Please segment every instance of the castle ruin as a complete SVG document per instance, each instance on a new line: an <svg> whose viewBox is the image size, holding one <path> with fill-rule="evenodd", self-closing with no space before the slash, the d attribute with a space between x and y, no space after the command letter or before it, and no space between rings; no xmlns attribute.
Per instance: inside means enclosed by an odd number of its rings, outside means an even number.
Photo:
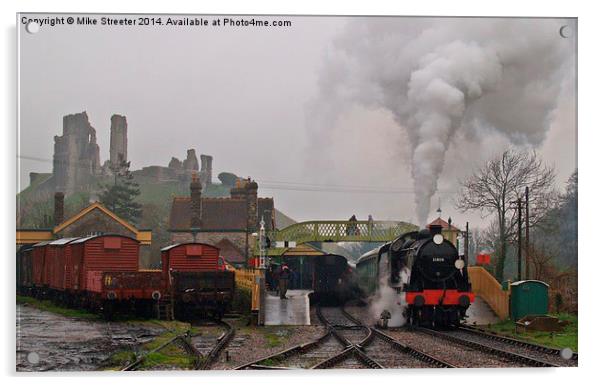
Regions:
<svg viewBox="0 0 602 385"><path fill-rule="evenodd" d="M99 147L96 141L96 131L90 124L87 113L85 112L63 116L63 132L62 136L54 136L54 143L53 169L54 183L54 187L56 191L62 191L66 193L71 193L75 191L77 186L85 185L90 181L90 177L101 173Z"/></svg>
<svg viewBox="0 0 602 385"><path fill-rule="evenodd" d="M115 114L111 117L110 138L110 167L114 170L121 167L122 163L127 161L127 121L125 116Z"/></svg>
<svg viewBox="0 0 602 385"><path fill-rule="evenodd" d="M212 156L208 155L201 154L200 158L201 160L201 170L199 175L201 184L203 189L212 183Z"/></svg>
<svg viewBox="0 0 602 385"><path fill-rule="evenodd" d="M101 166L95 128L89 123L88 113L84 112L63 116L63 132L61 136L55 136L52 177L39 184L38 189L40 193L49 194L55 191L61 191L68 195L87 186L98 176L106 176L117 172L124 162L128 161L127 151L128 139L128 126L126 116L115 114L111 117L109 159ZM196 173L203 189L211 184L212 174L212 156L200 154L200 165L195 149L188 149L184 161L173 156L167 166L152 165L132 172L136 176L150 177L158 182L166 182L175 181L189 184L192 173ZM32 172L30 176L32 182L44 174Z"/></svg>

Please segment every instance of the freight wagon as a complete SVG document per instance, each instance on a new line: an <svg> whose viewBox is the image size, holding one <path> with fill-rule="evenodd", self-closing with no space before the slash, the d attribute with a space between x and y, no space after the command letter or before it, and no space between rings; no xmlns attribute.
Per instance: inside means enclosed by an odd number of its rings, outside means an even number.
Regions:
<svg viewBox="0 0 602 385"><path fill-rule="evenodd" d="M198 243L176 244L162 249L162 268L158 270L139 270L139 245L138 240L122 235L105 234L79 238L65 238L22 247L18 252L17 275L19 292L41 298L49 298L58 303L102 312L107 319L119 312L131 312L147 316L154 314L168 316L175 311L178 315L199 314L221 317L232 301L234 290L234 272L226 270L219 256L219 249L211 245Z"/></svg>
<svg viewBox="0 0 602 385"><path fill-rule="evenodd" d="M177 319L196 315L220 318L228 308L233 299L235 284L234 272L225 270L223 264L220 264L219 249L212 245L200 243L173 244L162 249L162 268L165 280L169 282L169 293Z"/></svg>

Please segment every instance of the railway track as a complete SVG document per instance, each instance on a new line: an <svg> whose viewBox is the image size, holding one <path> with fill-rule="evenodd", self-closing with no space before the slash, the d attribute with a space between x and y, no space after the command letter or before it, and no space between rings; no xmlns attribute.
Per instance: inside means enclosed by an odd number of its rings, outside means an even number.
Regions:
<svg viewBox="0 0 602 385"><path fill-rule="evenodd" d="M444 340L454 345L458 345L487 354L500 362L500 366L504 366L508 363L525 367L557 367L558 365L544 360L540 358L536 358L507 348L509 346L494 346L494 344L484 342L482 337L476 337L476 334L465 330L439 331L431 329L419 327L412 327L408 329L422 334L429 335L439 340Z"/></svg>
<svg viewBox="0 0 602 385"><path fill-rule="evenodd" d="M235 368L239 370L294 369L306 368L311 369L340 368L370 368L374 369L416 367L454 367L453 365L400 343L384 333L376 329L364 325L346 312L341 308L328 308L316 307L316 313L318 318L328 329L326 333L316 340L308 343L298 345L277 353Z"/></svg>
<svg viewBox="0 0 602 385"><path fill-rule="evenodd" d="M344 350L343 344L334 335L331 329L314 341L297 345L282 351L263 357L259 359L234 368L236 370L295 369L309 369Z"/></svg>
<svg viewBox="0 0 602 385"><path fill-rule="evenodd" d="M316 340L298 345L245 364L235 368L235 370L300 369L313 369L331 367L369 367L370 363L362 361L364 357L356 353L354 344L347 338L363 340L367 334L364 328L359 328L346 318L341 316L330 323L322 313L322 309L318 307L316 312L321 322L327 327L327 331Z"/></svg>
<svg viewBox="0 0 602 385"><path fill-rule="evenodd" d="M561 366L578 366L578 353L573 353L571 359L566 359L561 356L561 350L520 340L514 338L483 330L473 326L464 325L453 331L453 333L482 343L494 347L505 350L510 351Z"/></svg>
<svg viewBox="0 0 602 385"><path fill-rule="evenodd" d="M234 327L228 323L220 320L221 321L216 321L216 326L219 326L225 329L217 338L209 336L199 335L191 335L188 339L188 343L191 349L190 353L196 356L194 370L210 370L212 366L218 359L223 350L233 338L235 333Z"/></svg>
<svg viewBox="0 0 602 385"><path fill-rule="evenodd" d="M421 351L404 344L396 340L387 334L373 327L370 327L370 335L358 345L358 348L381 365L384 368L455 368L452 364ZM342 307L341 312L344 316L356 325L362 325L361 321L357 319L350 314Z"/></svg>
<svg viewBox="0 0 602 385"><path fill-rule="evenodd" d="M159 346L139 357L133 362L122 368L121 371L137 371L150 354L160 351L172 344L177 344L191 356L194 357L194 370L209 370L218 358L223 349L225 348L234 335L234 329L229 323L222 321L215 321L215 325L226 329L218 338L208 338L213 342L207 343L207 339L203 334L196 335L192 335L188 332L184 334L180 334L173 337Z"/></svg>
<svg viewBox="0 0 602 385"><path fill-rule="evenodd" d="M144 363L148 356L153 353L158 352L163 349L172 344L176 343L180 341L185 344L185 335L176 335L156 348L137 358L136 360L122 368L121 371L134 371L138 370L140 366Z"/></svg>

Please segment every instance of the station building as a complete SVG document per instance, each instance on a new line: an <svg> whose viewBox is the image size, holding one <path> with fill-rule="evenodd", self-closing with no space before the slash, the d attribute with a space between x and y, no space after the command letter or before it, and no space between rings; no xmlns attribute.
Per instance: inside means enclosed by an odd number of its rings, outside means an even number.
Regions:
<svg viewBox="0 0 602 385"><path fill-rule="evenodd" d="M461 230L451 224L451 219L447 222L439 217L427 225L427 228L430 230L432 226L440 226L442 230L442 234L444 238L448 240L455 245L457 246L458 236L461 232Z"/></svg>
<svg viewBox="0 0 602 385"><path fill-rule="evenodd" d="M81 237L104 234L118 234L130 237L139 241L141 245L141 254L150 253L150 247L152 240L152 231L148 229L139 229L132 224L117 215L100 203L96 202L92 203L70 218L64 218L64 195L61 191L54 194L54 226L49 228L35 229L17 228L16 235L16 242L17 248L24 245L28 245L50 240L71 237Z"/></svg>
<svg viewBox="0 0 602 385"><path fill-rule="evenodd" d="M244 266L253 255L257 239L255 235L259 231L260 223L263 217L266 231L284 227L294 222L274 208L274 198L265 198L257 196L258 184L250 179L238 180L235 186L230 190L230 197L222 197L218 198L202 197L202 187L198 177L194 174L190 186L190 196L173 198L169 220L170 239L173 243L196 242L208 243L220 248L220 254L230 263L236 266Z"/></svg>

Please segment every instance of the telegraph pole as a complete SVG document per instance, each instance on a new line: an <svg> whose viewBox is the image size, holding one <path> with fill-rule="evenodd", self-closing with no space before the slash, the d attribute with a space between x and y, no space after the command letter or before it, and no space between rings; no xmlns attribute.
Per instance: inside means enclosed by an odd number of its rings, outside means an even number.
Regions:
<svg viewBox="0 0 602 385"><path fill-rule="evenodd" d="M468 262L469 240L469 222L466 222L465 240L464 243L464 259L466 263Z"/></svg>
<svg viewBox="0 0 602 385"><path fill-rule="evenodd" d="M266 244L265 229L265 222L262 214L260 223L259 240L260 249L260 253L259 268L263 270L264 269L266 268L265 259L266 252L265 248Z"/></svg>
<svg viewBox="0 0 602 385"><path fill-rule="evenodd" d="M517 200L518 206L518 244L517 253L518 281L522 281L522 216L521 203L521 199L519 198L518 202Z"/></svg>
<svg viewBox="0 0 602 385"><path fill-rule="evenodd" d="M525 278L529 280L530 274L530 239L529 206L529 188L528 185L525 189L526 200L525 205L525 241L526 245L525 254Z"/></svg>

